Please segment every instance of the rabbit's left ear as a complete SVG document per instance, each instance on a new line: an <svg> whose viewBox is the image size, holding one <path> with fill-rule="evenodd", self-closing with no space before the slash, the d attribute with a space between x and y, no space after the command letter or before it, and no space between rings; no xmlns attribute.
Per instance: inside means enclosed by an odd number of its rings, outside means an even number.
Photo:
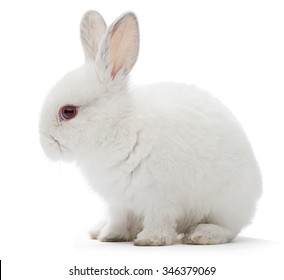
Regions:
<svg viewBox="0 0 284 280"><path fill-rule="evenodd" d="M101 51L100 56L104 63L108 73L113 80L116 77L118 73L123 77L127 75L132 69L136 62L138 56L139 48L139 33L138 22L136 16L131 12L129 12L124 14L120 17L110 26L102 43Z"/></svg>
<svg viewBox="0 0 284 280"><path fill-rule="evenodd" d="M82 18L80 26L80 35L86 61L93 60L95 60L97 55L102 38L106 31L107 26L103 18L98 12L90 10L86 12Z"/></svg>

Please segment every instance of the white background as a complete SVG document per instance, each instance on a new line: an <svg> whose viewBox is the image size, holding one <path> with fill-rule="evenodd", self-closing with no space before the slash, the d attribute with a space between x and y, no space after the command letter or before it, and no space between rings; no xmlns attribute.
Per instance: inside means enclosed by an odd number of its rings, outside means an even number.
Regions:
<svg viewBox="0 0 284 280"><path fill-rule="evenodd" d="M284 135L283 131L284 57L284 1L209 1L153 1L118 0L68 1L12 1L1 1L0 12L0 110L1 130L0 225L0 258L2 262L3 279L71 279L67 270L75 265L82 267L91 266L100 268L124 266L159 269L164 266L217 266L217 273L211 279L254 279L260 276L279 279L283 227L283 175ZM132 73L132 80L136 83L146 83L168 80L194 84L211 92L231 108L243 125L250 139L263 174L264 192L253 224L245 229L233 243L215 246L196 246L176 245L168 247L134 247L131 243L121 244L100 243L88 239L87 232L102 215L103 204L87 185L75 166L47 160L39 144L38 125L41 106L46 93L62 75L83 63L83 55L80 44L78 27L82 14L88 9L97 9L109 23L126 10L133 10L139 18L141 34L141 44L139 60ZM145 279L162 279L160 274ZM93 277L79 277L74 279L96 279ZM185 277L175 276L179 280Z"/></svg>

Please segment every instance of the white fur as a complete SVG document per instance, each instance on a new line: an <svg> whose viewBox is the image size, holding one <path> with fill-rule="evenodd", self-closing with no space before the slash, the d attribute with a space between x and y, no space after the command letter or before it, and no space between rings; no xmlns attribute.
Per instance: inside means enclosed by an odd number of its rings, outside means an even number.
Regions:
<svg viewBox="0 0 284 280"><path fill-rule="evenodd" d="M216 244L230 241L250 222L254 214L257 200L261 193L261 182L260 173L250 145L240 125L230 111L210 94L195 87L182 84L164 83L145 86L129 86L127 75L134 65L138 54L138 24L134 14L126 13L114 22L106 32L103 38L95 38L101 41L100 50L90 54L90 46L98 44L88 43L89 33L82 41L88 59L83 66L68 74L58 83L48 96L42 111L40 127L41 142L46 153L50 158L76 161L89 182L109 205L109 217L93 231L92 237L105 241L134 240L134 245L169 245L174 243L179 233L184 234L182 242L192 244ZM65 104L73 104L79 106L78 116L68 121L61 121L58 116L59 108ZM98 21L103 19L96 14L84 22L84 31L93 29L86 27L93 17L97 25L104 26ZM113 50L114 47L123 49L122 53Z"/></svg>

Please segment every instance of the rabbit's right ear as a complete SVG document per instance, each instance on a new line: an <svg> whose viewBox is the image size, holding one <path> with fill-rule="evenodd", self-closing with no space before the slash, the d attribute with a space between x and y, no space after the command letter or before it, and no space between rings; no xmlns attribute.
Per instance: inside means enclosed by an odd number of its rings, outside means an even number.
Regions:
<svg viewBox="0 0 284 280"><path fill-rule="evenodd" d="M101 68L108 78L110 77L113 81L117 77L124 78L132 69L136 62L138 56L139 48L139 31L138 22L135 14L131 12L128 12L123 14L110 26L105 35L102 43L98 60L102 63Z"/></svg>
<svg viewBox="0 0 284 280"><path fill-rule="evenodd" d="M80 26L80 35L86 61L93 60L95 60L102 38L106 31L107 26L103 18L98 12L91 10L85 13L82 18Z"/></svg>

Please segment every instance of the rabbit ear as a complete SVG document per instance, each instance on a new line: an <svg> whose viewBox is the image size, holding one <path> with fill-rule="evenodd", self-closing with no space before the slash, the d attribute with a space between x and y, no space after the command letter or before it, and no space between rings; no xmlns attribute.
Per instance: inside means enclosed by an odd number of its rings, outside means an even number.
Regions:
<svg viewBox="0 0 284 280"><path fill-rule="evenodd" d="M138 56L139 48L139 33L138 22L135 14L129 12L124 14L115 21L109 28L102 44L102 48L101 57L104 61L106 65L105 65L111 75L111 78L114 79L119 72L123 77L127 75L131 70L136 62Z"/></svg>
<svg viewBox="0 0 284 280"><path fill-rule="evenodd" d="M86 12L82 18L80 26L80 35L86 61L93 60L95 60L102 38L105 33L107 27L105 22L103 18L98 12L91 10Z"/></svg>

